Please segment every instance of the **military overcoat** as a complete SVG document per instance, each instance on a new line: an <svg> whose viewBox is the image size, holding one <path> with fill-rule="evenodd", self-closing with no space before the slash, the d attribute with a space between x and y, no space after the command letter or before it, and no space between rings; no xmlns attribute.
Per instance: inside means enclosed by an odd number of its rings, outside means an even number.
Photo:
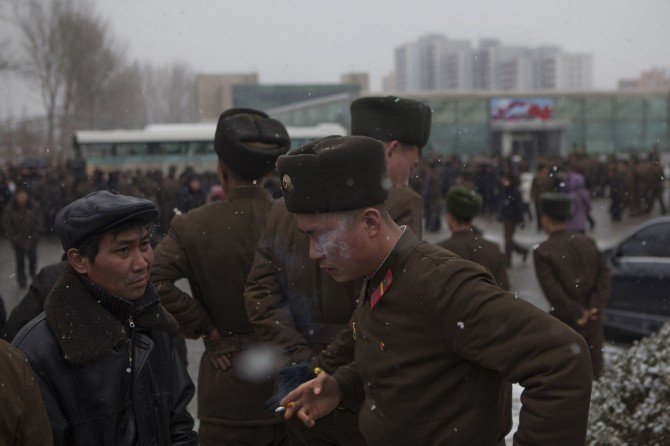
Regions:
<svg viewBox="0 0 670 446"><path fill-rule="evenodd" d="M574 329L585 337L591 351L595 376L599 375L602 368L602 348L604 340L601 315L611 291L611 282L610 271L606 261L593 239L587 236L562 229L551 233L548 239L539 245L533 252L536 275L545 296L551 306L550 313ZM581 318L583 310L597 309L596 320L590 321L584 326L577 326L577 320Z"/></svg>
<svg viewBox="0 0 670 446"><path fill-rule="evenodd" d="M353 345L349 322L355 308L361 281L344 284L336 282L332 277L320 269L317 262L309 259L309 242L306 236L300 232L294 215L288 212L283 202L279 200L268 216L266 229L260 240L253 266L249 274L245 295L247 310L252 325L261 339L279 346L288 356L291 363L309 362L331 372L353 360ZM392 187L386 204L390 214L398 224L407 225L411 231L421 232L423 199L415 192L403 187ZM329 418L321 420L315 429L356 429L356 418L342 414L336 419Z"/></svg>
<svg viewBox="0 0 670 446"><path fill-rule="evenodd" d="M491 272L499 286L505 290L510 290L505 256L500 249L498 245L491 241L487 240L481 235L471 229L455 231L450 238L437 243L438 246L453 252L462 258L479 264L485 267Z"/></svg>
<svg viewBox="0 0 670 446"><path fill-rule="evenodd" d="M188 337L208 336L215 326L224 338L216 344L217 351L233 354L233 367L225 371L217 370L204 354L201 361L198 384L198 417L207 422L235 426L247 426L277 424L281 421L266 409L265 402L274 392L274 377L267 377L258 382L251 380L237 372L237 353L259 343L248 320L243 299L244 288L257 243L273 200L269 193L260 186L237 187L229 192L226 200L205 205L173 218L168 233L155 250L155 262L150 278L156 285L162 303L175 317L180 325L180 331ZM174 282L182 278L188 279L192 296L178 288Z"/></svg>
<svg viewBox="0 0 670 446"><path fill-rule="evenodd" d="M591 374L585 341L573 330L528 302L500 289L489 272L479 265L462 259L439 247L416 239L406 230L394 248L369 282L352 319L352 329L355 340L355 362L338 370L334 375L343 391L345 405L355 404L364 389L365 401L360 411L359 425L370 446L419 445L497 445L511 428L503 421L504 381L517 382L524 387L519 428L515 435L515 445L563 446L584 444L590 398ZM383 283L385 291L372 308L371 297L378 293Z"/></svg>

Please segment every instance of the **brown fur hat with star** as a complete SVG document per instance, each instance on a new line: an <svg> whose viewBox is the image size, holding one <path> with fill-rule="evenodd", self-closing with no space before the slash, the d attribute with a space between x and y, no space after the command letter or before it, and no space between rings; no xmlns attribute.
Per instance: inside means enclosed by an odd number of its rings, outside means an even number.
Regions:
<svg viewBox="0 0 670 446"><path fill-rule="evenodd" d="M383 144L378 140L362 136L329 136L304 145L286 155L279 157L277 164L277 170L281 181L284 200L289 212L306 214L330 212L343 212L381 204L387 199L389 184L386 174L386 165Z"/></svg>

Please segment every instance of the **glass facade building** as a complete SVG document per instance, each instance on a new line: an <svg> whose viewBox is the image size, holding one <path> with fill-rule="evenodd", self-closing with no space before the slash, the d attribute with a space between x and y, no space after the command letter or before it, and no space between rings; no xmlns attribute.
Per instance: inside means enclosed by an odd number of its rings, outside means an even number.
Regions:
<svg viewBox="0 0 670 446"><path fill-rule="evenodd" d="M504 156L518 154L530 160L543 156L566 155L574 148L585 149L587 153L628 155L637 152L645 152L656 146L661 153L670 152L670 90L647 92L612 91L568 92L543 92L521 93L498 92L448 93L435 92L401 95L427 102L433 108L433 121L428 150L467 157L483 154L499 153ZM337 122L350 129L349 103L357 97L353 94L339 94L274 109L269 112L287 125L314 125L320 122ZM498 109L506 107L504 114Z"/></svg>
<svg viewBox="0 0 670 446"><path fill-rule="evenodd" d="M253 108L264 110L300 102L307 102L311 100L343 93L358 94L360 91L360 86L356 84L312 84L310 85L237 85L233 86L233 101L234 107Z"/></svg>

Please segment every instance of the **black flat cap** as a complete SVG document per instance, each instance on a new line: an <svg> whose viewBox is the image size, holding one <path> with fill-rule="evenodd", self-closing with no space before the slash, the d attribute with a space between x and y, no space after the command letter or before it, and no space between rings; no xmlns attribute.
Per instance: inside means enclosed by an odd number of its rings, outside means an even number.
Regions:
<svg viewBox="0 0 670 446"><path fill-rule="evenodd" d="M219 159L236 172L250 179L254 179L264 176L274 169L277 157L286 153L290 147L290 139L286 128L280 121L270 118L264 112L246 108L235 108L224 111L220 116L218 122L214 140L214 147Z"/></svg>
<svg viewBox="0 0 670 446"><path fill-rule="evenodd" d="M62 208L56 215L54 229L60 240L64 250L79 246L88 236L106 231L122 223L133 220L149 222L158 216L158 211L155 204L151 200L129 196L115 194L108 191L97 191L76 200Z"/></svg>
<svg viewBox="0 0 670 446"><path fill-rule="evenodd" d="M540 195L539 202L539 212L560 221L565 221L571 216L572 199L567 194L563 193L548 192Z"/></svg>
<svg viewBox="0 0 670 446"><path fill-rule="evenodd" d="M429 138L431 129L432 110L427 104L414 100L392 96L385 97L368 97L360 98L352 102L350 106L352 127L351 131L352 135L363 135L383 141L396 140L408 144L416 145L420 147L425 146Z"/></svg>
<svg viewBox="0 0 670 446"><path fill-rule="evenodd" d="M470 221L481 211L483 204L483 200L480 194L473 190L463 186L452 186L447 193L446 202L447 212L451 213L456 218L463 221Z"/></svg>
<svg viewBox="0 0 670 446"><path fill-rule="evenodd" d="M304 145L277 160L277 168L281 181L284 200L289 212L305 214L328 212L342 212L376 205L384 202L388 194L389 181L386 176L386 165L383 144L378 140L362 136L329 136Z"/></svg>

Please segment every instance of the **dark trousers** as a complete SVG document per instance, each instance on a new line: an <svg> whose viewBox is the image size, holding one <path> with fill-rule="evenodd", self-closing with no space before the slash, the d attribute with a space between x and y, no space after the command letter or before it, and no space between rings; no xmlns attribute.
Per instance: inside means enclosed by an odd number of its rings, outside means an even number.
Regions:
<svg viewBox="0 0 670 446"><path fill-rule="evenodd" d="M27 280L25 266L25 261L27 257L29 267L29 271L31 278L34 278L36 272L37 262L37 258L36 247L32 247L24 248L17 245L13 245L15 254L17 279L21 287L26 286Z"/></svg>
<svg viewBox="0 0 670 446"><path fill-rule="evenodd" d="M509 221L504 221L504 230L505 252L508 267L511 266L512 252L516 252L524 256L524 260L527 253L528 249L524 247L517 243L514 239L514 235L516 231L517 223Z"/></svg>

